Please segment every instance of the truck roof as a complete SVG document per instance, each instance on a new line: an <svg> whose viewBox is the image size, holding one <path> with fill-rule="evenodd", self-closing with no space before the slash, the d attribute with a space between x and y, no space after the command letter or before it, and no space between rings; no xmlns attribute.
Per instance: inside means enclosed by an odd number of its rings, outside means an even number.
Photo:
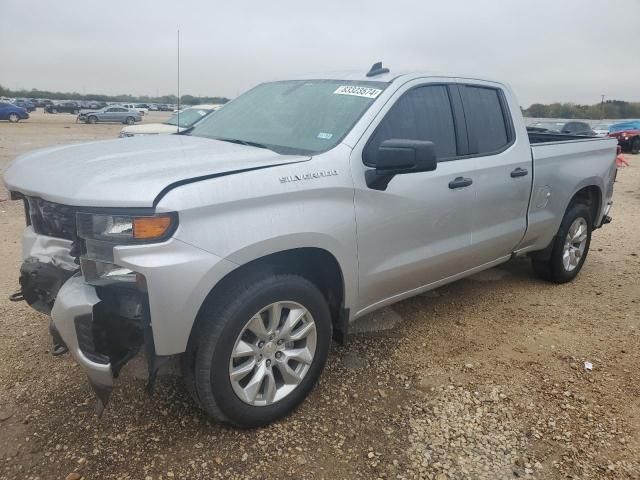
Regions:
<svg viewBox="0 0 640 480"><path fill-rule="evenodd" d="M313 74L293 75L286 80L335 80L356 81L371 82L390 83L399 80L407 81L419 78L432 77L441 77L456 78L485 81L502 84L505 83L491 78L474 75L446 72L424 71L412 71L406 70L404 71L392 71L369 77L362 71L342 71L324 72Z"/></svg>

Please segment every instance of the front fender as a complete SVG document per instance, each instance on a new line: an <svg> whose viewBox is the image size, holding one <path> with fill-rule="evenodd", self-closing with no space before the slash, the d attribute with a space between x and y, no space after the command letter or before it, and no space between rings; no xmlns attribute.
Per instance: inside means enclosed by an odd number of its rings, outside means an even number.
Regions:
<svg viewBox="0 0 640 480"><path fill-rule="evenodd" d="M354 245L345 244L337 239L325 234L317 232L299 232L270 238L245 246L225 258L234 264L243 265L275 253L279 253L300 248L316 248L326 251L336 259L340 268L344 283L344 300L345 308L350 309L355 306L355 302L357 298L357 267Z"/></svg>

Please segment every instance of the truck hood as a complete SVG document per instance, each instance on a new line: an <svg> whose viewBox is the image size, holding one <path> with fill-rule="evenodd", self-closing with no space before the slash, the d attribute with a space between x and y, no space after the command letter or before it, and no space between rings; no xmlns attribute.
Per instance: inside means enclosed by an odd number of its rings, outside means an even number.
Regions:
<svg viewBox="0 0 640 480"><path fill-rule="evenodd" d="M4 180L8 190L66 205L105 207L151 207L159 194L174 184L195 181L202 177L236 173L248 170L310 160L309 156L280 155L270 150L197 137L178 135L142 136L43 149L20 156L8 167L4 175Z"/></svg>

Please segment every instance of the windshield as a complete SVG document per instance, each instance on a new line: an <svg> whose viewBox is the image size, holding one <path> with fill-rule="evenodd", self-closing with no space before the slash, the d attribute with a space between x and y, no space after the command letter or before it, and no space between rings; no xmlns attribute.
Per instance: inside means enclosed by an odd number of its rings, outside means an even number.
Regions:
<svg viewBox="0 0 640 480"><path fill-rule="evenodd" d="M223 108L196 125L191 135L223 140L230 140L261 145L282 154L311 154L326 151L337 145L388 84L377 82L358 82L339 80L297 80L262 84L238 97Z"/></svg>
<svg viewBox="0 0 640 480"><path fill-rule="evenodd" d="M592 128L595 130L609 130L610 124L606 124L604 123L602 124L597 124Z"/></svg>
<svg viewBox="0 0 640 480"><path fill-rule="evenodd" d="M202 109L193 107L195 108L188 108L178 113L173 114L169 119L164 123L168 125L178 126L184 128L190 127L203 118L213 111L212 110ZM178 122L178 117L179 119L179 125Z"/></svg>

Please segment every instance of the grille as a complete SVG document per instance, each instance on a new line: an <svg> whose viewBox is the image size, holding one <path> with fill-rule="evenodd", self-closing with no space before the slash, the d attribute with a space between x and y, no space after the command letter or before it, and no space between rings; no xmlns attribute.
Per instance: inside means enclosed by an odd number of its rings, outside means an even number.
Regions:
<svg viewBox="0 0 640 480"><path fill-rule="evenodd" d="M76 216L77 208L46 201L35 197L27 197L27 213L28 215L27 222L32 224L36 233L48 236L72 240L76 240Z"/></svg>

